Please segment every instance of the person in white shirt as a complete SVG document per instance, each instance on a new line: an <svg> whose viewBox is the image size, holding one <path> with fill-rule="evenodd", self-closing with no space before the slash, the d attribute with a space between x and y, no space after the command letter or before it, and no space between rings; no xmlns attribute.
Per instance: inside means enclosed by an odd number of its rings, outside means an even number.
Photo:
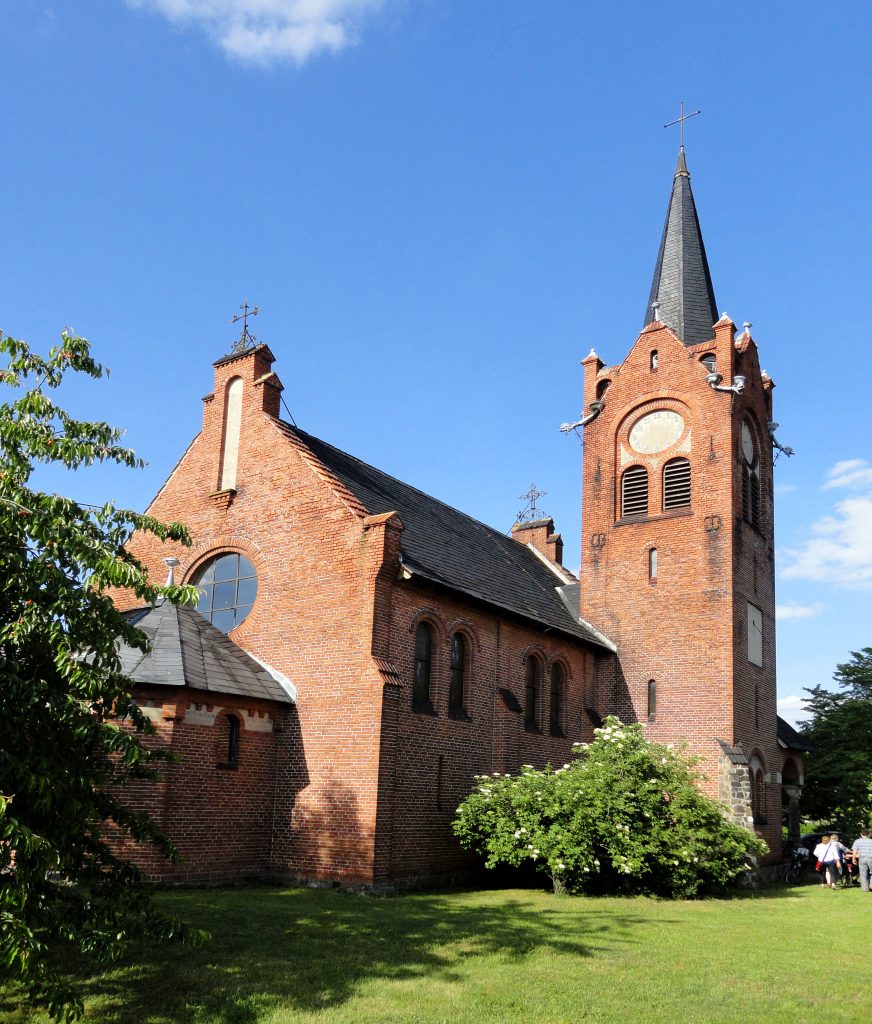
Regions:
<svg viewBox="0 0 872 1024"><path fill-rule="evenodd" d="M840 841L838 834L834 833L830 837L830 841L821 860L826 872L827 885L834 890L843 872L844 853L848 850Z"/></svg>

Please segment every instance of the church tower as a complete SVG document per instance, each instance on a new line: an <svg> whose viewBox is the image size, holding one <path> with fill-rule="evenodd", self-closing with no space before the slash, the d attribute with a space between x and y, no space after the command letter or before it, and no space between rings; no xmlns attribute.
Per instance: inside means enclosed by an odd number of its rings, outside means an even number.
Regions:
<svg viewBox="0 0 872 1024"><path fill-rule="evenodd" d="M762 370L748 324L740 335L726 314L718 318L710 273L682 145L679 155L642 332L621 365L605 366L593 351L584 361L584 407L590 411L584 433L581 587L581 614L617 643L618 657L598 681L597 707L617 713L623 720L646 723L649 739L686 745L701 761L708 792L728 805L736 821L751 826L778 850L781 804L776 722L772 446L772 381Z"/></svg>

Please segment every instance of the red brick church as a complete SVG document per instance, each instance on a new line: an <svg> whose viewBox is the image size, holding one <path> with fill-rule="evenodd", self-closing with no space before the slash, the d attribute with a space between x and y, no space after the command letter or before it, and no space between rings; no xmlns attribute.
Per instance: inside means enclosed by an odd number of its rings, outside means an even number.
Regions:
<svg viewBox="0 0 872 1024"><path fill-rule="evenodd" d="M550 519L517 524L509 537L282 420L274 356L267 346L242 344L214 364L214 387L204 400L204 424L149 507L150 515L188 524L195 546L170 550L150 537L135 536L130 547L157 576L171 563L177 581L200 586L198 610L167 607L130 611L154 642L150 655L122 652L159 742L180 756L159 781L127 795L150 810L184 855L177 867L138 853L153 877L211 882L250 877L331 879L374 886L404 884L452 873L470 862L451 836L452 814L477 774L513 771L523 764L563 763L608 713L645 724L651 739L686 743L701 757L709 791L780 853L783 787L795 814L802 773L802 742L776 715L774 628L772 380L761 371L752 335L719 316L682 147L642 331L621 365L605 366L593 351L584 361L584 438L581 578L562 567L562 542Z"/></svg>

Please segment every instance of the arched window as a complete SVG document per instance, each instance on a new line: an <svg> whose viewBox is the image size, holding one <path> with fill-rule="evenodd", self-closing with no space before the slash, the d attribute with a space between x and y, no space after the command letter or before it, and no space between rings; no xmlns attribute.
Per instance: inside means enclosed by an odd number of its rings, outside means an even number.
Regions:
<svg viewBox="0 0 872 1024"><path fill-rule="evenodd" d="M621 517L648 515L648 473L644 466L632 466L623 473L621 484Z"/></svg>
<svg viewBox="0 0 872 1024"><path fill-rule="evenodd" d="M649 549L648 556L648 569L649 579L653 580L657 578L658 572L658 549L653 547Z"/></svg>
<svg viewBox="0 0 872 1024"><path fill-rule="evenodd" d="M743 519L756 529L760 529L760 469L759 448L755 430L747 420L742 423L741 442L742 472L742 509Z"/></svg>
<svg viewBox="0 0 872 1024"><path fill-rule="evenodd" d="M749 763L749 778L751 786L751 806L754 823L760 825L766 825L765 786L765 779L764 774L765 766L759 754L755 753L751 757Z"/></svg>
<svg viewBox="0 0 872 1024"><path fill-rule="evenodd" d="M674 509L690 507L691 503L691 469L689 461L683 458L678 458L668 461L665 465L663 471L663 511Z"/></svg>
<svg viewBox="0 0 872 1024"><path fill-rule="evenodd" d="M467 643L464 634L457 632L452 636L451 644L450 682L449 691L449 714L454 717L466 717L465 694L467 659Z"/></svg>
<svg viewBox="0 0 872 1024"><path fill-rule="evenodd" d="M649 722L654 722L656 718L657 700L657 685L655 680L652 679L648 681L647 690L647 718Z"/></svg>
<svg viewBox="0 0 872 1024"><path fill-rule="evenodd" d="M249 614L257 596L258 584L256 571L250 560L243 555L234 552L222 554L208 561L196 572L191 581L200 591L200 598L196 609L215 626L223 632L228 633L242 623Z"/></svg>
<svg viewBox="0 0 872 1024"><path fill-rule="evenodd" d="M565 693L565 672L563 666L559 663L553 663L551 670L550 703L549 714L550 734L554 736L563 736Z"/></svg>
<svg viewBox="0 0 872 1024"><path fill-rule="evenodd" d="M220 717L216 724L215 750L217 766L223 768L237 768L239 760L240 721L236 715L227 714Z"/></svg>
<svg viewBox="0 0 872 1024"><path fill-rule="evenodd" d="M712 373L716 371L717 362L715 353L706 353L700 357L699 361L705 368L708 373Z"/></svg>
<svg viewBox="0 0 872 1024"><path fill-rule="evenodd" d="M650 354L650 366L651 370L656 370L659 365L659 354L657 350L652 350Z"/></svg>
<svg viewBox="0 0 872 1024"><path fill-rule="evenodd" d="M603 379L598 382L596 388L596 398L601 400L611 383L611 379Z"/></svg>
<svg viewBox="0 0 872 1024"><path fill-rule="evenodd" d="M525 728L530 731L539 731L539 720L542 678L542 665L537 657L530 655L526 661L525 706Z"/></svg>
<svg viewBox="0 0 872 1024"><path fill-rule="evenodd" d="M413 705L420 708L430 706L431 697L430 693L432 640L433 634L432 627L426 622L422 622L417 625L415 636L414 680L413 685Z"/></svg>

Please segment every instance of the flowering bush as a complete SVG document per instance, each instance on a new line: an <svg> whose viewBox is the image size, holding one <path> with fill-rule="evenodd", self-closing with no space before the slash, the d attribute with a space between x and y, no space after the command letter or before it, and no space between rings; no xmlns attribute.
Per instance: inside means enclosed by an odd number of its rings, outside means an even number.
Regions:
<svg viewBox="0 0 872 1024"><path fill-rule="evenodd" d="M503 864L518 866L530 861L551 878L556 892L648 893L673 897L692 897L729 884L747 865L747 856L765 853L768 847L747 830L728 821L720 804L700 793L694 760L666 746L645 741L641 725L625 725L612 716L596 732L592 744L577 744L572 761L559 768L524 766L519 775L480 776L476 790L459 806L453 827L462 844L483 854L487 868Z"/></svg>

